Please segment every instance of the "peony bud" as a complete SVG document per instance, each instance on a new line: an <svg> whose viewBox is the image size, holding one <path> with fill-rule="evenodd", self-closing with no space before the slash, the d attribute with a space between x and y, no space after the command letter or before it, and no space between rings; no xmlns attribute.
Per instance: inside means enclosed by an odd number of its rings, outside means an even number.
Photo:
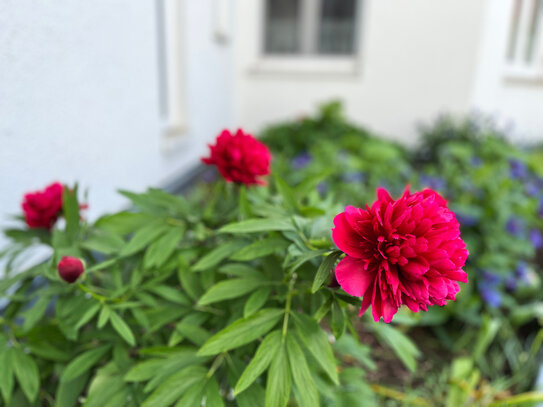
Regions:
<svg viewBox="0 0 543 407"><path fill-rule="evenodd" d="M57 268L59 274L62 279L69 283L74 283L80 276L84 271L84 266L82 262L79 258L74 257L64 256L60 261Z"/></svg>

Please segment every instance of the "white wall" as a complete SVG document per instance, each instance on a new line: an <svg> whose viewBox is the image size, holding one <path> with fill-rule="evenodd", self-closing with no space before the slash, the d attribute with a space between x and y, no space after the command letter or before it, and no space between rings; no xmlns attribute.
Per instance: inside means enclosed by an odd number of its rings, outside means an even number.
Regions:
<svg viewBox="0 0 543 407"><path fill-rule="evenodd" d="M159 110L159 75L157 49L157 22L155 1L111 0L76 1L4 0L0 4L0 227L6 225L6 215L20 213L20 203L24 192L38 189L55 180L70 183L78 181L82 188L89 188L89 217L120 208L126 201L114 191L119 188L137 190L165 182L196 162L206 149L205 142L214 137L221 128L232 126L232 68L232 53L230 45L217 43L213 36L213 0L184 1L185 17L181 27L186 47L188 123L189 129L184 140L176 150L166 154L161 151L162 121Z"/></svg>
<svg viewBox="0 0 543 407"><path fill-rule="evenodd" d="M510 123L514 125L511 137L518 141L525 142L543 140L543 81L534 81L508 78L506 74L505 59L511 15L511 8L514 3L510 0L485 0L482 33L481 53L478 60L475 84L470 104L475 108L494 115L500 124Z"/></svg>
<svg viewBox="0 0 543 407"><path fill-rule="evenodd" d="M411 0L407 1L387 0L362 0L363 8L362 29L360 34L361 54L356 74L322 74L278 72L260 72L254 68L258 58L262 16L260 6L263 0L239 0L237 30L237 76L239 95L236 111L239 121L252 130L257 130L270 122L313 112L317 103L334 98L343 98L349 117L389 137L408 142L414 142L415 127L418 122L433 119L440 111L465 112L469 104L476 60L482 15L482 0Z"/></svg>

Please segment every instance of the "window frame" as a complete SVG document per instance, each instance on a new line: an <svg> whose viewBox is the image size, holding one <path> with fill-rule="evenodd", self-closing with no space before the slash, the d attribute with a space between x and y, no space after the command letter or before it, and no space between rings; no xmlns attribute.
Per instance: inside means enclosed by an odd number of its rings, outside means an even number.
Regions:
<svg viewBox="0 0 543 407"><path fill-rule="evenodd" d="M294 54L270 54L265 52L266 18L266 0L258 0L259 27L258 28L256 57L249 70L252 74L272 74L334 76L359 75L361 66L361 51L363 27L363 20L365 0L356 0L355 26L353 54L347 55L298 53ZM307 27L314 28L318 21L318 12L323 0L301 0L301 19L316 18L311 24L301 23L306 27L305 34L302 27L300 40L302 44L302 48L315 47L317 39L315 29L312 36ZM308 10L313 13L307 15Z"/></svg>
<svg viewBox="0 0 543 407"><path fill-rule="evenodd" d="M508 15L506 50L504 54L505 61L504 76L505 80L518 81L543 82L543 10L539 11L539 17L538 28L534 40L532 61L526 62L522 60L522 52L525 48L529 39L529 27L531 14L530 12L538 0L522 0L518 24L515 33L513 31L515 8L515 2L512 0ZM514 55L511 61L509 54L511 45L514 49ZM514 45L510 44L514 35Z"/></svg>

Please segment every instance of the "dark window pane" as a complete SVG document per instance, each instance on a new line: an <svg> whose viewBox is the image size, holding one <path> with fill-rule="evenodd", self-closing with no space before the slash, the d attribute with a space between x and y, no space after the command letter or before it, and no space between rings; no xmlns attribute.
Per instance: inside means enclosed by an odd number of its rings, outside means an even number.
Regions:
<svg viewBox="0 0 543 407"><path fill-rule="evenodd" d="M264 49L265 53L278 54L290 54L299 52L300 40L299 41L300 23L300 0L266 0L266 12Z"/></svg>
<svg viewBox="0 0 543 407"><path fill-rule="evenodd" d="M321 54L333 54L348 55L354 53L356 12L356 0L322 0L322 5L318 35L318 52Z"/></svg>

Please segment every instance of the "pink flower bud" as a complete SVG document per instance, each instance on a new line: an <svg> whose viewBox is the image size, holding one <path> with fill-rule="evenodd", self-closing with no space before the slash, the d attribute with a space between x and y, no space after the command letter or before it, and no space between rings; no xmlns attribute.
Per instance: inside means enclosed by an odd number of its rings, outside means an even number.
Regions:
<svg viewBox="0 0 543 407"><path fill-rule="evenodd" d="M57 268L59 274L62 279L69 283L74 283L80 276L84 271L84 266L81 260L75 257L64 256L60 261Z"/></svg>

